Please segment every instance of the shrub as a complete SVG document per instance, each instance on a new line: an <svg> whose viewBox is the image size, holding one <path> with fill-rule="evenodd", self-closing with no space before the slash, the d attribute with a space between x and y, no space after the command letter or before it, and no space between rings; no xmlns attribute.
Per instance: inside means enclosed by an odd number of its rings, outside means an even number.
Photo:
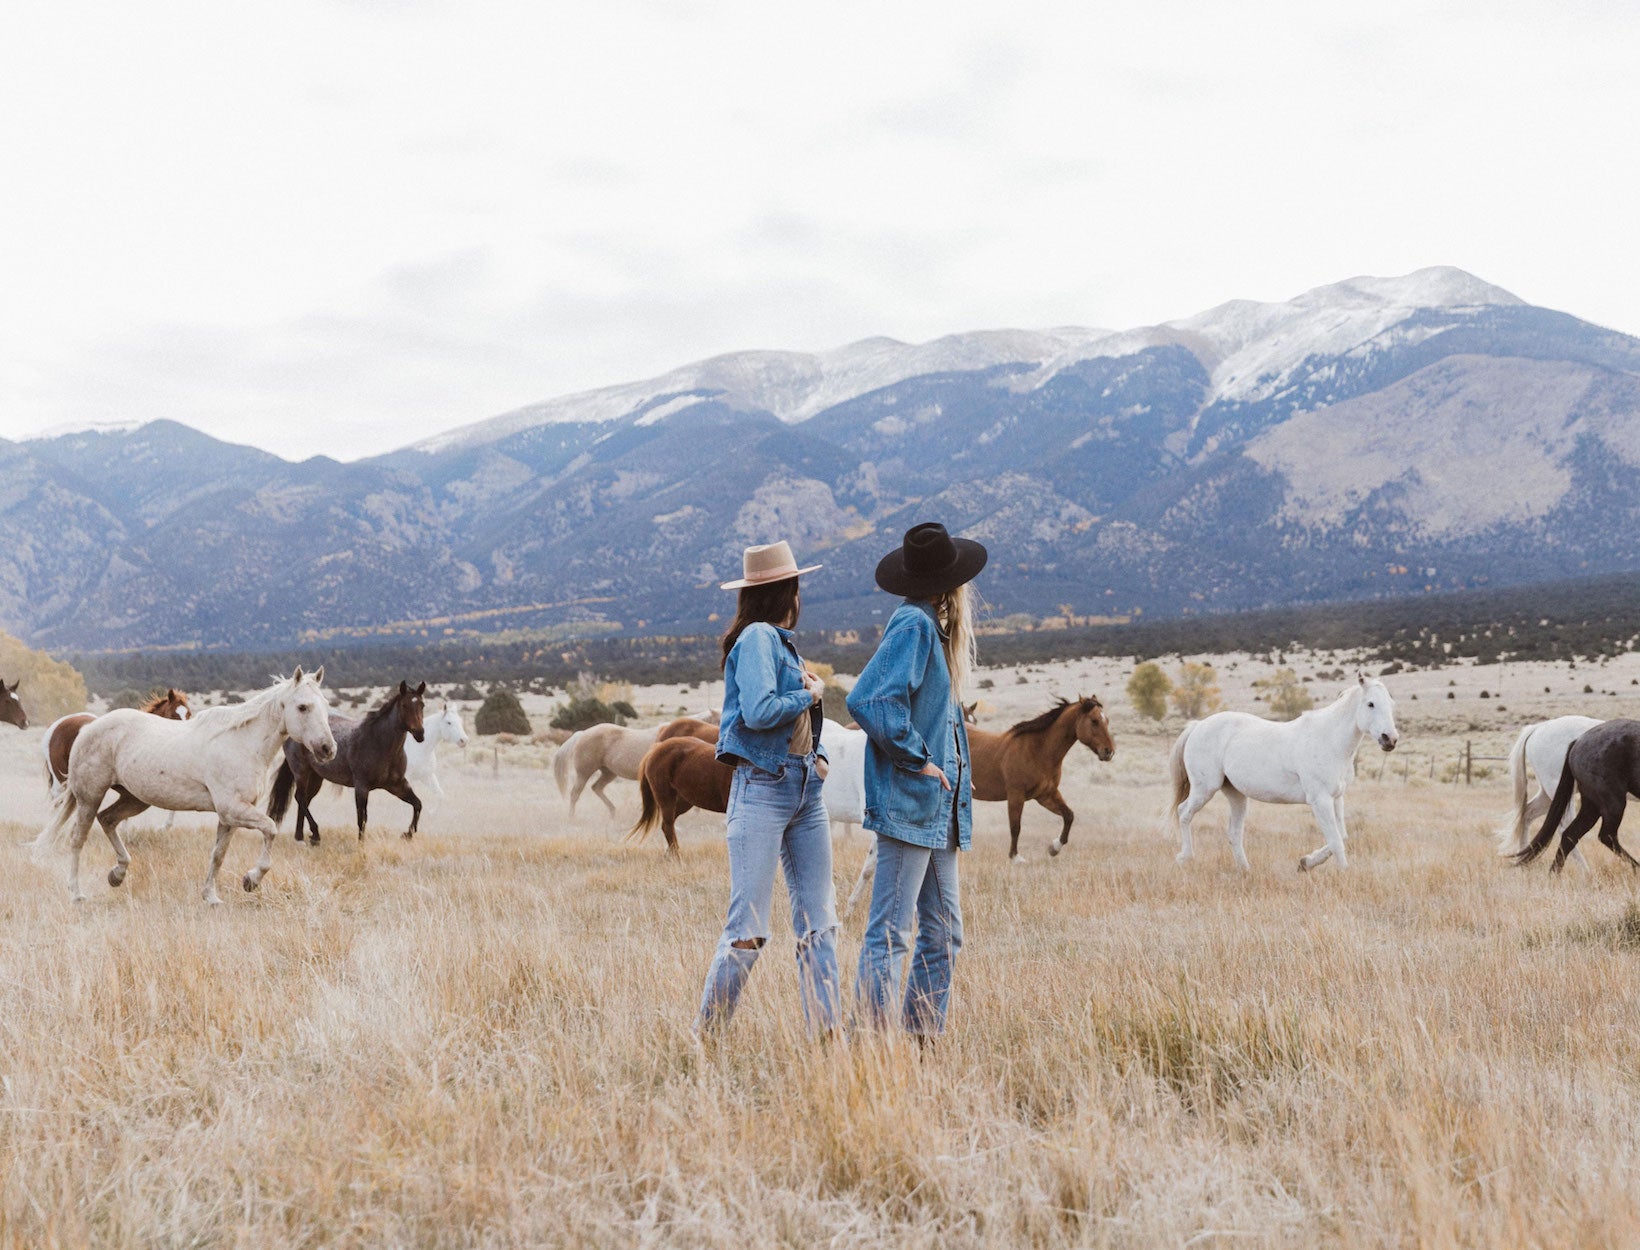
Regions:
<svg viewBox="0 0 1640 1250"><path fill-rule="evenodd" d="M1171 699L1177 711L1188 719L1198 719L1215 711L1221 706L1221 692L1216 683L1216 671L1210 665L1187 662L1181 666L1179 678L1171 693Z"/></svg>
<svg viewBox="0 0 1640 1250"><path fill-rule="evenodd" d="M518 698L513 692L504 688L497 688L484 699L474 718L474 729L477 734L487 736L505 733L527 736L530 732L530 724Z"/></svg>
<svg viewBox="0 0 1640 1250"><path fill-rule="evenodd" d="M142 692L132 688L126 688L109 697L108 710L130 709L141 708L146 701L146 697Z"/></svg>
<svg viewBox="0 0 1640 1250"><path fill-rule="evenodd" d="M549 723L552 728L574 732L604 723L624 724L630 715L635 715L629 704L618 702L614 705L607 703L593 695L571 696L558 708Z"/></svg>
<svg viewBox="0 0 1640 1250"><path fill-rule="evenodd" d="M1143 717L1160 721L1166 714L1168 697L1172 693L1173 683L1157 663L1147 661L1138 665L1126 685L1126 693L1136 712Z"/></svg>
<svg viewBox="0 0 1640 1250"><path fill-rule="evenodd" d="M1274 718L1282 720L1292 720L1314 707L1314 700L1308 691L1304 690L1293 669L1283 668L1267 677L1254 682L1254 688L1264 692Z"/></svg>

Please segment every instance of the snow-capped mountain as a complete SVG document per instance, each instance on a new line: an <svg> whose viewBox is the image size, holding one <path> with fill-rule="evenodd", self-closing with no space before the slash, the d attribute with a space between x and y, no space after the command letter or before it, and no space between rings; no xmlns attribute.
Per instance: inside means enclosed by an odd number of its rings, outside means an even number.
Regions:
<svg viewBox="0 0 1640 1250"><path fill-rule="evenodd" d="M290 463L162 421L131 431L93 431L0 446L9 490L0 502L0 625L47 645L111 647L224 643L247 648L387 636L426 638L569 623L654 632L708 630L743 545L781 535L827 566L805 591L807 625L869 625L890 605L871 586L872 565L908 524L934 516L992 546L984 591L996 611L1106 615L1179 613L1537 580L1640 567L1631 538L1640 520L1640 341L1534 305L1453 268L1391 278L1354 278L1275 303L1238 302L1141 330L979 331L915 346L877 338L826 353L741 352L686 366L656 379L549 401L370 461ZM188 490L154 468L188 462Z"/></svg>

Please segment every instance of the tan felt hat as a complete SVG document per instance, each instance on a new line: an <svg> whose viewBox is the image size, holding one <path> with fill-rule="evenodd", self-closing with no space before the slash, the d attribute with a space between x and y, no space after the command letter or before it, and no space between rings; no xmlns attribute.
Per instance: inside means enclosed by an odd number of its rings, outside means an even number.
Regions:
<svg viewBox="0 0 1640 1250"><path fill-rule="evenodd" d="M819 564L799 568L788 543L780 541L772 544L745 547L743 554L743 578L722 583L721 589L732 590L777 582L812 572L823 566Z"/></svg>

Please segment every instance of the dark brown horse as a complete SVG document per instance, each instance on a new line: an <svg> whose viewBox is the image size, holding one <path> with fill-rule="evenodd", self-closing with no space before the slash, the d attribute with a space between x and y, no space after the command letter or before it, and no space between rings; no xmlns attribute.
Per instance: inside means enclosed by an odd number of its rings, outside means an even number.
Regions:
<svg viewBox="0 0 1640 1250"><path fill-rule="evenodd" d="M80 713L61 717L48 728L43 741L48 787L54 799L66 781L71 750L82 729L96 718L91 713ZM168 688L165 692L151 697L140 710L171 720L186 720L192 714L187 695L173 688Z"/></svg>
<svg viewBox="0 0 1640 1250"><path fill-rule="evenodd" d="M1095 697L1084 697L1073 702L1061 699L1055 706L1034 719L1020 722L1001 734L969 729L973 798L981 801L1007 801L1010 827L1010 860L1020 860L1018 848L1024 803L1033 800L1063 819L1059 840L1049 846L1050 855L1057 855L1067 843L1075 815L1059 791L1064 758L1075 743L1081 742L1107 763L1116 750L1101 702Z"/></svg>
<svg viewBox="0 0 1640 1250"><path fill-rule="evenodd" d="M1634 868L1640 869L1640 863L1619 844L1618 834L1629 795L1640 796L1640 719L1613 719L1588 729L1571 743L1550 808L1535 838L1512 858L1523 866L1539 856L1559 830L1576 790L1581 799L1577 814L1565 827L1550 870L1558 874L1581 838L1599 821L1599 841Z"/></svg>
<svg viewBox="0 0 1640 1250"><path fill-rule="evenodd" d="M668 853L675 856L679 853L675 827L676 818L693 806L720 813L726 812L734 771L733 767L716 759L714 746L691 736L679 736L655 744L643 757L639 779L642 808L640 818L629 835L644 838L659 824L668 844Z"/></svg>
<svg viewBox="0 0 1640 1250"><path fill-rule="evenodd" d="M310 809L311 801L326 780L354 790L359 839L364 838L369 792L383 789L411 805L412 815L405 839L415 835L423 804L406 780L405 735L423 742L425 681L413 690L402 680L399 687L383 704L360 721L332 714L328 720L336 743L336 756L323 763L293 739L285 744L285 759L276 774L267 810L276 825L282 820L293 790L297 799L296 840L302 842L305 822L312 846L320 842L319 826Z"/></svg>
<svg viewBox="0 0 1640 1250"><path fill-rule="evenodd" d="M663 726L657 732L656 743L680 737L690 737L709 744L715 744L718 739L718 725L692 717L683 717L674 720Z"/></svg>
<svg viewBox="0 0 1640 1250"><path fill-rule="evenodd" d="M0 722L12 724L20 729L26 729L28 725L27 715L16 695L21 680L8 684L0 678Z"/></svg>

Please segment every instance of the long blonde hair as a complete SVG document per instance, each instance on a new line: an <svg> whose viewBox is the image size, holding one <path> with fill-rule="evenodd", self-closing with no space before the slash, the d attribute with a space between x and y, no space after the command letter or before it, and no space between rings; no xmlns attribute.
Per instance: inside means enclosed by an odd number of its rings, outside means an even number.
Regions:
<svg viewBox="0 0 1640 1250"><path fill-rule="evenodd" d="M960 702L977 660L977 644L974 629L975 597L968 582L939 596L932 601L940 630L943 649L950 675L953 700Z"/></svg>

